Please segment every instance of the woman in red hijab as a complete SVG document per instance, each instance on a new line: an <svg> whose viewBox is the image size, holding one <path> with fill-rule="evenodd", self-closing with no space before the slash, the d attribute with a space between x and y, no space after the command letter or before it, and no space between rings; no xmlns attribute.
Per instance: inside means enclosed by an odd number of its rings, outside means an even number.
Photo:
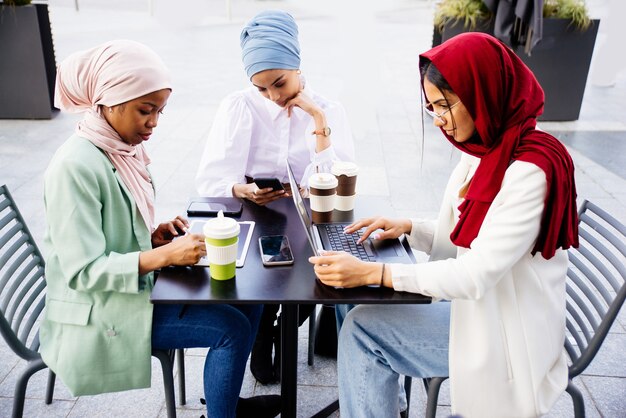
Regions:
<svg viewBox="0 0 626 418"><path fill-rule="evenodd" d="M466 32L419 56L426 110L447 139L463 153L450 178L437 221L416 219L396 220L377 218L360 220L345 230L349 233L365 227L364 238L378 230L373 239L393 238L405 234L413 248L430 254L430 262L413 265L364 263L344 253L330 253L310 259L320 280L327 285L349 287L374 284L432 296L434 300L452 301L419 306L358 306L347 313L340 332L338 361L341 412L347 416L398 416L398 375L421 377L450 376L452 412L467 417L532 417L547 413L567 385L567 365L563 350L565 331L565 281L568 261L565 249L578 244L574 167L566 148L552 136L536 129L536 119L543 110L544 94L533 74L509 48L489 35Z"/></svg>

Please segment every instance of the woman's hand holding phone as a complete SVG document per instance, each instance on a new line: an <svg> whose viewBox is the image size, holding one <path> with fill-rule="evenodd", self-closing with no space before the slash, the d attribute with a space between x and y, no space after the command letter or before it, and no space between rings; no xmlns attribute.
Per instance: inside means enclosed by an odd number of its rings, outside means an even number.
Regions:
<svg viewBox="0 0 626 418"><path fill-rule="evenodd" d="M279 199L288 195L284 189L275 191L271 188L259 189L255 183L250 183L248 184L235 184L233 187L233 194L235 197L244 198L262 206Z"/></svg>
<svg viewBox="0 0 626 418"><path fill-rule="evenodd" d="M275 191L284 190L283 185L279 179L275 177L265 177L261 178L255 178L253 182L256 184L259 189L263 189L270 188Z"/></svg>

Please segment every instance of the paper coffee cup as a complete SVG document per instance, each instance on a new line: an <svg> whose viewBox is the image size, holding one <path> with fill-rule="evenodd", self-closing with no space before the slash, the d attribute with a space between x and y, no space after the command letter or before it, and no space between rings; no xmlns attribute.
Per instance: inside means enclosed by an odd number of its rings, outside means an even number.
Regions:
<svg viewBox="0 0 626 418"><path fill-rule="evenodd" d="M333 209L334 209L335 203L336 188L338 183L336 177L329 173L315 173L309 177L309 194L311 210L312 220L315 223L326 223L331 221Z"/></svg>
<svg viewBox="0 0 626 418"><path fill-rule="evenodd" d="M237 221L231 218L225 217L220 209L217 217L209 220L205 224L203 228L211 277L217 280L226 280L234 277L236 270L236 262L240 227Z"/></svg>
<svg viewBox="0 0 626 418"><path fill-rule="evenodd" d="M337 192L335 200L335 209L342 211L350 211L354 209L356 193L356 183L359 170L358 165L352 162L335 161L331 169L331 173L338 179Z"/></svg>

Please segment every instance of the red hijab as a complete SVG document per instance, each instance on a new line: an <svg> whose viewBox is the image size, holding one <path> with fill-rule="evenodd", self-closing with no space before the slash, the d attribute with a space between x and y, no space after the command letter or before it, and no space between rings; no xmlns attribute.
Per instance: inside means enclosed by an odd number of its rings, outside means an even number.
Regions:
<svg viewBox="0 0 626 418"><path fill-rule="evenodd" d="M451 240L456 245L469 248L479 231L487 211L500 189L505 172L511 162L517 160L533 163L544 171L547 179L547 190L540 231L532 255L540 251L545 259L553 257L557 248L578 247L578 222L573 163L565 147L555 138L547 133L536 129L536 118L542 113L544 104L544 93L533 74L523 62L505 45L492 36L480 33L463 33L420 55L420 68L430 62L436 67L468 110L476 126L477 139L458 143L442 129L443 133L451 143L462 151L481 159L463 202L459 207L460 213L459 221L451 234Z"/></svg>

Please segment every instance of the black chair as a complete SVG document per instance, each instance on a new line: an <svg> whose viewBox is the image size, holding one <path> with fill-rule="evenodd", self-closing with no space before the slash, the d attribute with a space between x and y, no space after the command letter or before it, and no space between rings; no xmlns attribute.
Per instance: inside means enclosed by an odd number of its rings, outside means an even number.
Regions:
<svg viewBox="0 0 626 418"><path fill-rule="evenodd" d="M439 392L441 385L448 377L434 377L432 378L422 379L427 393L427 403L426 408L425 417L432 418L436 417L436 412L438 400ZM411 379L408 376L407 379Z"/></svg>
<svg viewBox="0 0 626 418"><path fill-rule="evenodd" d="M572 249L568 251L570 263L567 284L567 333L565 343L565 348L571 361L567 391L573 399L575 417L585 417L584 401L581 393L571 381L583 372L593 359L599 350L626 298L626 226L595 204L585 200L579 211L579 231L580 245L578 249Z"/></svg>
<svg viewBox="0 0 626 418"><path fill-rule="evenodd" d="M585 416L584 400L582 394L574 384L573 379L582 373L591 362L599 350L626 298L626 226L595 204L585 200L579 210L579 236L580 244L578 249L568 249L569 263L566 285L567 295L566 339L564 345L570 360L567 391L572 396L575 418L581 418ZM447 377L424 379L428 394L426 417L435 417L439 389L441 384Z"/></svg>
<svg viewBox="0 0 626 418"><path fill-rule="evenodd" d="M0 333L8 345L16 355L27 361L27 365L17 380L15 387L12 418L22 418L26 391L29 379L34 373L47 367L39 353L38 322L44 309L46 284L44 274L44 260L6 186L0 186ZM173 361L174 351L153 350L152 355L160 360L163 373L168 418L176 417L173 378ZM51 404L54 387L55 374L50 370L45 400L46 404Z"/></svg>

